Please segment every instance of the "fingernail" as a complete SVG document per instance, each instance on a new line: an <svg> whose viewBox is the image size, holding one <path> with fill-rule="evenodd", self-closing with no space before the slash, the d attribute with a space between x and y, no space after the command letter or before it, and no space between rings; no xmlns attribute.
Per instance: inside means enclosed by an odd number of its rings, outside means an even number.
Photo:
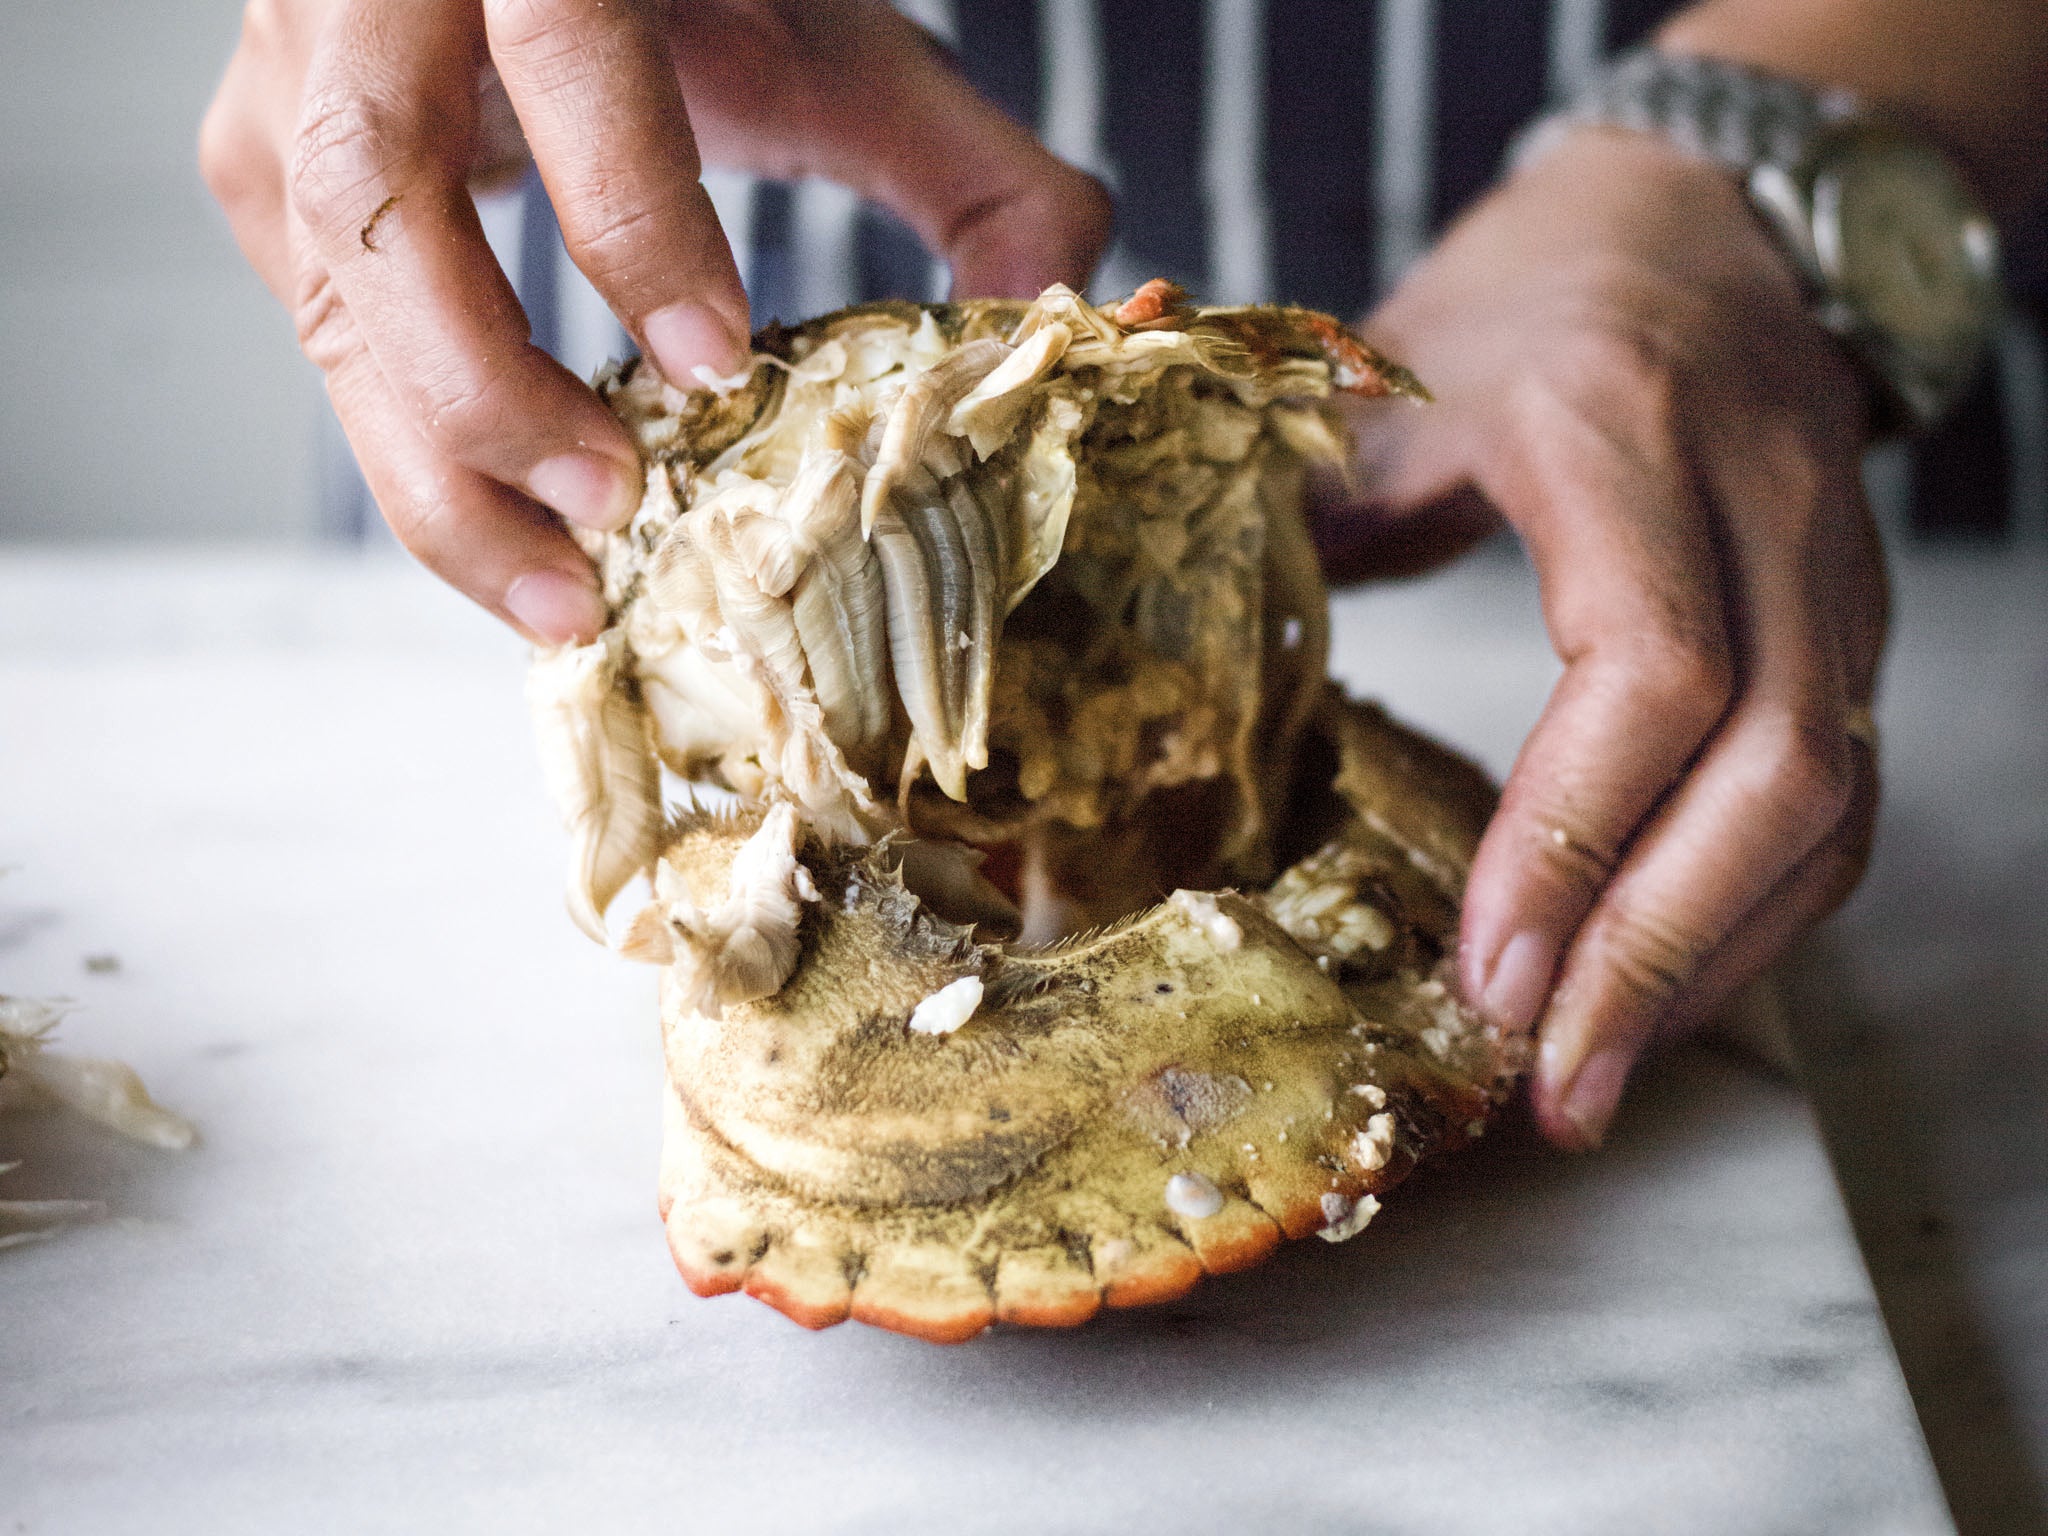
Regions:
<svg viewBox="0 0 2048 1536"><path fill-rule="evenodd" d="M1577 1128L1588 1147L1598 1147L1603 1141L1614 1114L1632 1063L1631 1053L1610 1048L1597 1051L1587 1058L1572 1081L1560 1106L1561 1114Z"/></svg>
<svg viewBox="0 0 2048 1536"><path fill-rule="evenodd" d="M1533 931L1515 934L1501 950L1485 982L1479 1006L1500 1029L1522 1033L1533 1026L1547 993L1554 964L1554 951L1548 939Z"/></svg>
<svg viewBox="0 0 2048 1536"><path fill-rule="evenodd" d="M719 312L703 304L679 303L657 311L647 317L642 327L647 347L664 379L685 390L701 381L697 372L701 367L716 377L728 377L739 369L751 349Z"/></svg>
<svg viewBox="0 0 2048 1536"><path fill-rule="evenodd" d="M548 458L535 465L527 477L527 488L534 497L567 519L589 528L609 531L628 522L639 504L642 490L638 475L619 461L587 452L569 452Z"/></svg>
<svg viewBox="0 0 2048 1536"><path fill-rule="evenodd" d="M604 627L609 613L593 581L584 581L564 572L550 569L530 572L515 579L504 596L504 608L532 634L552 644L591 639Z"/></svg>

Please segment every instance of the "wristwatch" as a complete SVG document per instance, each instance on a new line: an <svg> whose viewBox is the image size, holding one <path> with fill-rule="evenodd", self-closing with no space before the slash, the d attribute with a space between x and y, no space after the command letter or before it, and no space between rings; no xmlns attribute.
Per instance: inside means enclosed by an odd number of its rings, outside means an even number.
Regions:
<svg viewBox="0 0 2048 1536"><path fill-rule="evenodd" d="M1882 432L1919 431L1934 425L1972 382L2002 309L1997 233L1989 215L1941 148L1841 91L1817 92L1793 80L1719 60L1644 47L1620 54L1582 96L1524 130L1509 153L1510 170L1529 164L1578 126L1603 126L1651 133L1738 176L1753 207L1794 267L1817 321L1840 341L1874 385L1877 425Z"/></svg>

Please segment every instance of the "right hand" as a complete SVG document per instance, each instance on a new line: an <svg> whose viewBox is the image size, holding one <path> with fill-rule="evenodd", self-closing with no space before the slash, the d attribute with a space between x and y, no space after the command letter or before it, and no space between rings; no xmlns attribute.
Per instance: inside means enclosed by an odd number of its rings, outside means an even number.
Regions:
<svg viewBox="0 0 2048 1536"><path fill-rule="evenodd" d="M1464 994L1504 1030L1539 1032L1531 1099L1544 1132L1562 1146L1588 1148L1603 1139L1628 1073L1652 1039L1700 1025L1855 886L1869 854L1879 784L1869 713L1889 617L1881 546L1861 485L1868 399L1846 354L1809 314L1792 269L1727 174L1648 136L1588 127L1516 174L1464 216L1376 312L1366 334L1439 391L1430 411L1374 413L1360 422L1360 498L1334 510L1322 529L1339 574L1445 556L1500 516L1520 534L1539 578L1544 619L1563 672L1515 763L1471 870L1463 902L1460 967Z"/></svg>
<svg viewBox="0 0 2048 1536"><path fill-rule="evenodd" d="M202 127L200 164L248 259L291 314L383 513L406 548L453 585L536 641L589 639L605 620L594 572L553 514L596 529L621 526L640 500L641 474L632 441L592 391L530 342L526 317L487 245L468 188L478 170L504 166L482 99L492 64L554 205L570 255L664 376L687 387L699 366L730 374L747 350L749 310L731 253L699 178L703 161L778 178L827 177L893 210L951 267L957 292L1029 296L1053 281L1083 282L1108 234L1108 199L1094 180L1062 163L964 82L930 38L879 0L702 0L685 11L670 0L251 0L237 51Z"/></svg>

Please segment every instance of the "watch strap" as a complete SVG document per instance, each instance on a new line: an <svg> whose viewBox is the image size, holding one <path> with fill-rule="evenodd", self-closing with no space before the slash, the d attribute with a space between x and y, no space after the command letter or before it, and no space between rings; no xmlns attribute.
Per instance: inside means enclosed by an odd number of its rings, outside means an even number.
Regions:
<svg viewBox="0 0 2048 1536"><path fill-rule="evenodd" d="M1579 128L1606 127L1643 133L1731 174L1795 271L1817 321L1842 344L1872 386L1873 424L1882 432L1923 429L1939 418L1972 371L1967 367L1936 372L1902 352L1836 291L1817 252L1809 169L1831 137L1866 130L1893 132L1849 90L1817 90L1784 76L1718 59L1663 51L1645 45L1622 53L1571 102L1531 123L1511 144L1505 165L1510 175L1535 162Z"/></svg>
<svg viewBox="0 0 2048 1536"><path fill-rule="evenodd" d="M1620 53L1578 97L1533 122L1510 146L1506 163L1511 171L1537 159L1573 128L1591 126L1623 128L1659 137L1683 151L1745 177L1764 164L1789 170L1803 160L1810 145L1824 128L1864 113L1856 94L1842 89L1818 91L1791 79L1731 62L1642 46Z"/></svg>

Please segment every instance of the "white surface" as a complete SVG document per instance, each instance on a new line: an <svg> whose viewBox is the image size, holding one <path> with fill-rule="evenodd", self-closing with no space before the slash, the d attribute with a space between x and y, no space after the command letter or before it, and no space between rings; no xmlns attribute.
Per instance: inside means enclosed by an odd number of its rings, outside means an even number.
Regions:
<svg viewBox="0 0 2048 1536"><path fill-rule="evenodd" d="M1808 1112L1795 1092L1703 1050L1670 1061L1633 1100L1606 1154L1568 1160L1512 1131L1396 1194L1369 1230L1347 1245L1297 1244L1259 1272L1067 1336L1002 1332L949 1351L850 1325L813 1337L743 1297L699 1302L672 1275L653 1210L658 1068L650 976L588 946L559 910L561 847L525 734L519 646L406 567L211 558L0 559L0 864L0 988L79 996L71 1045L126 1056L208 1139L183 1157L122 1148L45 1113L0 1125L0 1158L27 1157L12 1194L105 1193L120 1218L0 1257L0 1530L28 1532L361 1530L1919 1532L1947 1529L1940 1498ZM1500 762L1548 678L1517 571L1485 565L1344 610L1344 648L1406 708ZM119 974L86 974L83 956L112 952Z"/></svg>
<svg viewBox="0 0 2048 1536"><path fill-rule="evenodd" d="M1896 570L1897 633L1877 711L1885 746L1886 800L1872 869L1862 889L1814 945L1797 975L1807 1068L1870 1266L1959 1525L1987 1536L2048 1536L2048 558L2040 549L1921 555Z"/></svg>

